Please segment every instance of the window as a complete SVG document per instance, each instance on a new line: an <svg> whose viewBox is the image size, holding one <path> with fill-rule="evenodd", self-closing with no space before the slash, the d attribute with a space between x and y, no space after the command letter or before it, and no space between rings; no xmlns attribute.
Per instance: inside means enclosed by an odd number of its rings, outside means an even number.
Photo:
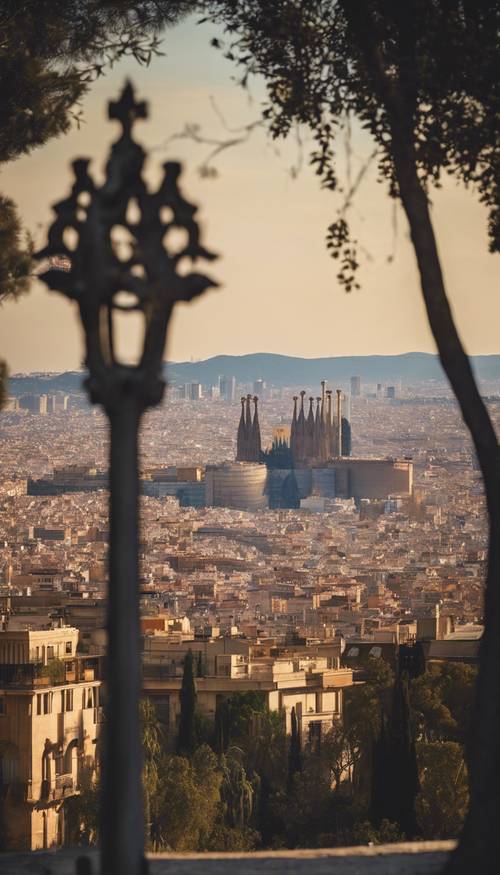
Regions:
<svg viewBox="0 0 500 875"><path fill-rule="evenodd" d="M67 641L65 645L65 653L71 655L72 653L72 643L71 641Z"/></svg>
<svg viewBox="0 0 500 875"><path fill-rule="evenodd" d="M374 646L370 648L369 655L369 656L377 658L380 658L382 654L382 648L379 646Z"/></svg>
<svg viewBox="0 0 500 875"><path fill-rule="evenodd" d="M6 699L4 695L0 695L0 715L4 715L6 712Z"/></svg>
<svg viewBox="0 0 500 875"><path fill-rule="evenodd" d="M47 648L47 660L52 660L54 657L54 646L50 645L48 645Z"/></svg>
<svg viewBox="0 0 500 875"><path fill-rule="evenodd" d="M351 647L348 651L347 656L348 658L357 657L359 656L359 647Z"/></svg>
<svg viewBox="0 0 500 875"><path fill-rule="evenodd" d="M72 711L73 709L73 689L69 689L65 691L65 711Z"/></svg>
<svg viewBox="0 0 500 875"><path fill-rule="evenodd" d="M42 693L43 699L43 713L44 715L52 713L52 693Z"/></svg>
<svg viewBox="0 0 500 875"><path fill-rule="evenodd" d="M42 713L42 694L37 694L36 699L36 711L37 715L41 715Z"/></svg>

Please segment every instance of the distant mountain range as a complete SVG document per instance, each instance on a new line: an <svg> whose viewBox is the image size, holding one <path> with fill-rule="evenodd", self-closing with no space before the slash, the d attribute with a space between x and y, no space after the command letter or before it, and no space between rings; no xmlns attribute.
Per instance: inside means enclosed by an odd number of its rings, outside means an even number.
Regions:
<svg viewBox="0 0 500 875"><path fill-rule="evenodd" d="M398 355L348 356L335 357L305 358L266 353L258 353L240 356L217 356L203 361L193 362L168 363L167 370L171 382L185 382L193 380L210 384L216 383L219 375L234 376L238 382L248 382L261 378L276 385L316 384L324 378L331 383L348 381L352 375L358 375L367 383L399 381L405 383L445 379L437 355L416 352ZM472 357L473 367L480 378L490 380L500 379L500 355Z"/></svg>
<svg viewBox="0 0 500 875"><path fill-rule="evenodd" d="M333 384L347 382L352 375L359 375L365 383L408 383L445 379L437 355L414 352L399 355L349 356L313 358L294 357L269 353L257 353L239 356L222 355L195 362L173 362L165 364L165 371L170 383L182 383L196 381L206 385L216 384L220 375L234 376L239 383L247 383L262 378L273 385L314 386L324 379ZM12 394L65 392L70 393L81 391L83 372L66 372L58 374L34 374L10 378L9 389ZM500 355L472 356L472 365L479 379L492 381L500 380Z"/></svg>

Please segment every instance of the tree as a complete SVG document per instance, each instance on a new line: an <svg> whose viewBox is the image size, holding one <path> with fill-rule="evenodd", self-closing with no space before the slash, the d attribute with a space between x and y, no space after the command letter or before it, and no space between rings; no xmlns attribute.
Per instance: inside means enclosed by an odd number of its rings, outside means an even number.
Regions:
<svg viewBox="0 0 500 875"><path fill-rule="evenodd" d="M424 741L450 740L465 744L473 714L474 694L474 686L477 674L476 668L462 663L431 663L426 672L412 683L412 704L418 737Z"/></svg>
<svg viewBox="0 0 500 875"><path fill-rule="evenodd" d="M371 135L380 178L386 182L390 196L399 200L407 218L420 277L422 295L439 356L473 441L484 482L490 526L489 557L485 599L485 629L481 644L481 663L477 688L477 701L481 716L472 726L469 747L471 799L462 841L449 863L449 872L468 872L473 865L490 872L495 867L500 757L500 445L455 324L446 291L431 214L429 194L445 172L476 191L489 212L490 251L500 252L500 224L497 122L499 109L498 72L497 3L493 0L410 0L404 4L389 0L308 0L279 0L271 5L263 0L211 0L204 7L225 25L229 42L226 54L242 67L242 84L254 73L266 79L268 101L263 113L274 137L287 135L294 124L306 124L317 142L310 159L325 188L338 189L336 136L356 118ZM327 244L340 264L338 278L348 291L357 285L357 243L352 239L347 218L360 178L347 186L343 202L329 230Z"/></svg>
<svg viewBox="0 0 500 875"><path fill-rule="evenodd" d="M382 714L389 709L391 691L394 683L394 674L390 666L381 658L370 657L363 664L363 684L357 685L345 691L345 699L343 721L343 733L345 741L345 765L358 794L368 797L371 787L371 760L374 742L380 730Z"/></svg>
<svg viewBox="0 0 500 875"><path fill-rule="evenodd" d="M419 789L419 785L415 744L413 737L407 674L403 673L397 677L394 687L391 713L387 728L383 718L374 753L372 808L372 814L377 827L384 820L395 823L407 837L412 838L418 833L415 809L415 802Z"/></svg>
<svg viewBox="0 0 500 875"><path fill-rule="evenodd" d="M177 753L189 756L194 753L197 743L196 720L196 704L197 698L193 667L194 660L192 652L190 649L184 659L184 665L182 683L180 695L180 715L177 745Z"/></svg>
<svg viewBox="0 0 500 875"><path fill-rule="evenodd" d="M220 787L222 776L217 764L217 759L208 746L204 745L197 749L191 760L178 756L168 756L163 760L160 774L158 804L158 819L155 840L156 850L171 849L180 851L193 850L204 850L216 825L220 802Z"/></svg>
<svg viewBox="0 0 500 875"><path fill-rule="evenodd" d="M67 831L70 844L86 846L93 845L99 841L100 819L99 815L100 803L100 783L90 772L86 771L81 777L79 791L77 795L70 796L65 802L65 815L67 822Z"/></svg>
<svg viewBox="0 0 500 875"><path fill-rule="evenodd" d="M424 839L438 839L455 838L461 830L466 813L468 800L467 775L462 745L451 741L438 741L428 743L422 742L417 745L418 763L421 789L417 799L416 807L418 820Z"/></svg>
<svg viewBox="0 0 500 875"><path fill-rule="evenodd" d="M0 302L17 297L28 290L32 266L31 253L31 241L23 238L20 219L15 205L13 201L0 195Z"/></svg>
<svg viewBox="0 0 500 875"><path fill-rule="evenodd" d="M78 104L94 80L100 76L116 61L125 56L131 56L140 63L147 64L159 50L159 35L162 28L178 19L190 5L183 0L143 0L137 3L116 0L100 3L95 0L78 0L69 4L63 0L0 0L0 87L3 97L0 112L0 162L9 161L29 152L53 137L65 133L78 117Z"/></svg>
<svg viewBox="0 0 500 875"><path fill-rule="evenodd" d="M289 789L293 789L294 776L302 771L302 767L301 743L296 712L295 707L292 707L291 714L291 732L288 759L288 775Z"/></svg>
<svg viewBox="0 0 500 875"><path fill-rule="evenodd" d="M29 236L23 235L21 222L14 202L0 194L0 304L9 299L15 299L28 290L32 266L32 245ZM7 391L7 368L6 363L0 360L0 410L5 403Z"/></svg>
<svg viewBox="0 0 500 875"><path fill-rule="evenodd" d="M161 739L161 730L153 703L148 699L142 699L139 704L143 755L144 818L146 826L146 847L150 843L151 835L155 830L154 825L157 819L156 803L159 784L159 773L162 750Z"/></svg>
<svg viewBox="0 0 500 875"><path fill-rule="evenodd" d="M225 818L229 827L244 830L249 824L253 813L254 797L254 786L248 778L246 771L242 763L242 750L231 746L226 754L220 757L220 767L222 772L221 799L225 807Z"/></svg>
<svg viewBox="0 0 500 875"><path fill-rule="evenodd" d="M219 754L224 754L227 750L229 744L230 722L230 705L229 700L225 699L217 702L216 706L214 724L214 751Z"/></svg>

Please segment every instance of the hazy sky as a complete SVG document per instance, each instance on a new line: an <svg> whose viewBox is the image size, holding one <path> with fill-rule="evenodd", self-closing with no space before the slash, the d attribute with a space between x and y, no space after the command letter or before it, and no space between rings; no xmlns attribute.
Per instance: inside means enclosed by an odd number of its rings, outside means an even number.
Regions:
<svg viewBox="0 0 500 875"><path fill-rule="evenodd" d="M140 97L149 99L151 119L136 126L136 135L147 148L156 147L149 157L148 174L152 181L162 160L173 159L184 161L183 187L187 198L199 204L205 245L221 254L220 260L210 265L209 271L223 286L193 304L176 306L165 357L175 360L262 351L309 356L399 353L414 350L435 350L426 321L405 220L399 211L394 262L386 261L393 248L392 204L382 187L370 176L357 195L355 214L357 235L371 255L361 272L362 290L347 295L336 282L336 263L329 258L324 243L326 227L335 218L336 196L321 191L316 178L306 166L294 181L288 171L298 158L296 142L273 144L258 129L247 143L222 154L217 163L220 173L216 180L201 180L197 170L208 149L181 139L161 148L163 141L183 128L186 122L198 122L206 136L223 137L227 135L211 104L212 97L232 127L257 119L263 89L255 83L253 105L232 80L234 66L208 45L214 29L188 20L165 34L164 54L146 70L127 60L94 85L84 107L84 125L3 169L0 190L16 200L26 223L40 244L50 217L50 204L66 195L70 181L69 161L78 156L94 157L93 171L99 171L110 141L116 137L116 126L106 121L106 100L115 98L127 74L132 77ZM433 210L449 293L462 336L470 353L500 353L500 302L497 258L487 253L486 214L471 194L449 182L436 196ZM11 372L33 370L61 370L80 366L83 352L76 316L71 303L34 281L31 293L19 302L5 304L0 311L0 353L10 364ZM361 156L369 145L358 134L353 145Z"/></svg>

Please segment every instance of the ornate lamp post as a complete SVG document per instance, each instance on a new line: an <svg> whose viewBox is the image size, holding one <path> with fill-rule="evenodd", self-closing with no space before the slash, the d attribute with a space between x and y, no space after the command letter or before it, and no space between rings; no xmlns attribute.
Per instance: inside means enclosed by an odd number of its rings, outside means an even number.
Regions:
<svg viewBox="0 0 500 875"><path fill-rule="evenodd" d="M176 301L189 301L217 283L199 273L180 274L183 263L201 258L213 260L216 256L201 247L195 207L184 200L176 184L182 167L176 163L164 163L164 177L157 191L149 192L141 174L146 153L131 137L134 121L148 117L146 103L136 101L131 83L126 84L118 101L109 103L108 116L121 124L122 133L112 147L103 185L97 188L88 172L88 160L78 159L73 164L75 179L69 197L54 205L55 218L48 232L48 244L36 257L50 261L48 269L39 276L50 287L78 303L86 343L87 387L91 401L102 405L110 421L110 523L107 673L107 697L101 811L101 845L102 875L137 875L144 871L144 847L141 774L142 764L138 705L141 688L138 568L138 432L143 411L161 401L165 385L161 374L168 322ZM140 311L144 320L144 346L137 366L116 361L113 339L113 315L119 310ZM132 241L124 259L112 236L116 227ZM169 243L169 234L180 229L186 237L185 245L175 253Z"/></svg>

